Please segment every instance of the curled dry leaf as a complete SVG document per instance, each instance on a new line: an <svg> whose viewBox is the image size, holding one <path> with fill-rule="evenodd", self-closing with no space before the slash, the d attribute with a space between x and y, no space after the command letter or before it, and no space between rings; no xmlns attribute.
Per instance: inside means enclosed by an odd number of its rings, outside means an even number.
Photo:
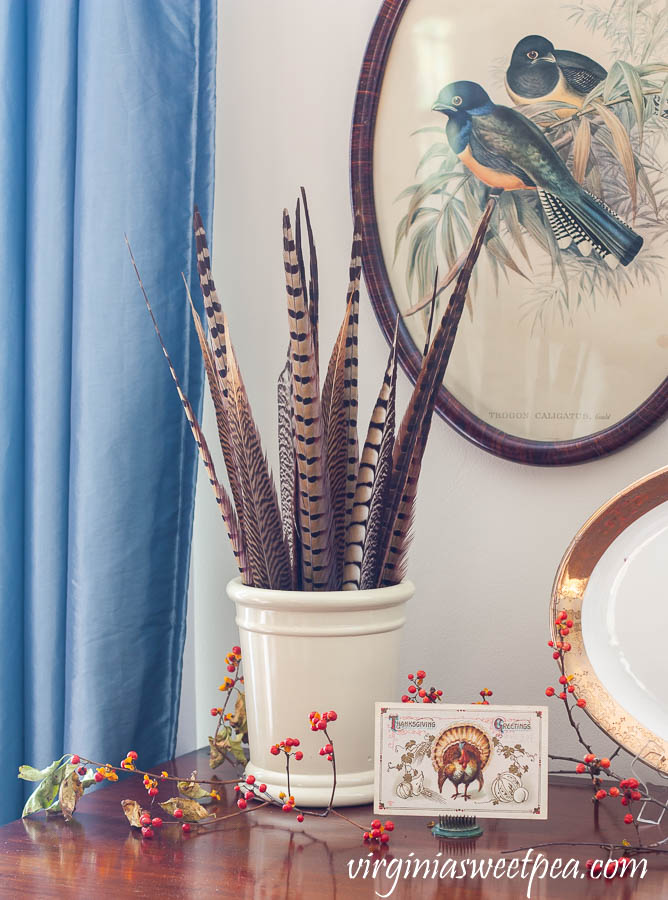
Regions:
<svg viewBox="0 0 668 900"><path fill-rule="evenodd" d="M83 794L84 790L77 772L73 771L60 783L59 794L59 800L62 814L66 821L71 820L78 801Z"/></svg>
<svg viewBox="0 0 668 900"><path fill-rule="evenodd" d="M247 722L245 696L245 692L239 692L236 700L234 712L229 721L230 724L241 738L244 738L247 734L248 729Z"/></svg>
<svg viewBox="0 0 668 900"><path fill-rule="evenodd" d="M183 813L183 820L189 822L197 822L205 818L209 817L210 813L200 804L192 799L179 797L175 797L159 804L164 811L173 816L175 809L181 809Z"/></svg>
<svg viewBox="0 0 668 900"><path fill-rule="evenodd" d="M199 800L203 798L210 798L210 792L202 788L202 787L196 780L197 773L195 770L191 775L189 780L179 781L177 785L179 792L188 798L195 800Z"/></svg>
<svg viewBox="0 0 668 900"><path fill-rule="evenodd" d="M140 819L143 814L149 814L147 810L143 809L137 801L129 799L121 800L123 811L130 825L137 828L141 827Z"/></svg>

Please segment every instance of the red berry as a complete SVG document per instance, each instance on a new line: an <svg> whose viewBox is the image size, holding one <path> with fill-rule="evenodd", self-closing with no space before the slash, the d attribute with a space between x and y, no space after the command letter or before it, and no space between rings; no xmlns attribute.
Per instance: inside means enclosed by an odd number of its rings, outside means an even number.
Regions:
<svg viewBox="0 0 668 900"><path fill-rule="evenodd" d="M218 714L218 709L216 708L211 708L210 712L211 716L217 716Z"/></svg>
<svg viewBox="0 0 668 900"><path fill-rule="evenodd" d="M620 801L622 805L627 806L629 803L629 799L628 801L627 797L623 796Z"/></svg>
<svg viewBox="0 0 668 900"><path fill-rule="evenodd" d="M557 650L559 650L563 649L563 645L564 646L562 641L557 641L556 646Z"/></svg>
<svg viewBox="0 0 668 900"><path fill-rule="evenodd" d="M331 762L333 759L332 755L330 754L327 755L327 760Z"/></svg>
<svg viewBox="0 0 668 900"><path fill-rule="evenodd" d="M178 819L182 818L183 816L183 810L180 808L176 808L173 812L173 816Z"/></svg>
<svg viewBox="0 0 668 900"><path fill-rule="evenodd" d="M138 758L138 754L134 751L129 751L127 755L128 757L134 761Z"/></svg>
<svg viewBox="0 0 668 900"><path fill-rule="evenodd" d="M583 763L579 763L576 767L576 771L579 775L580 774L584 773L586 771L586 767Z"/></svg>
<svg viewBox="0 0 668 900"><path fill-rule="evenodd" d="M605 798L607 796L607 792L605 790L601 789L596 792L595 796L597 800L601 800Z"/></svg>
<svg viewBox="0 0 668 900"><path fill-rule="evenodd" d="M71 756L71 763L75 765L79 764L80 762L80 758L77 754Z"/></svg>
<svg viewBox="0 0 668 900"><path fill-rule="evenodd" d="M567 677L565 675L561 675L559 679L559 683L562 684L562 685L567 683L568 681Z"/></svg>
<svg viewBox="0 0 668 900"><path fill-rule="evenodd" d="M418 689L414 686L416 685L410 685L408 688L408 692L411 694L415 694L417 690Z"/></svg>
<svg viewBox="0 0 668 900"><path fill-rule="evenodd" d="M295 754L295 758L298 762L299 761L303 758L303 754L302 751L297 751Z"/></svg>
<svg viewBox="0 0 668 900"><path fill-rule="evenodd" d="M324 748L320 748L319 753L320 756L324 756L325 755L325 751Z"/></svg>
<svg viewBox="0 0 668 900"><path fill-rule="evenodd" d="M243 810L247 808L247 801L242 797L237 800L237 805L239 809Z"/></svg>
<svg viewBox="0 0 668 900"><path fill-rule="evenodd" d="M401 700L404 703L410 702L410 699L408 695L402 695Z"/></svg>
<svg viewBox="0 0 668 900"><path fill-rule="evenodd" d="M560 692L559 697L559 699L564 700L566 700L566 696L567 696L565 692Z"/></svg>
<svg viewBox="0 0 668 900"><path fill-rule="evenodd" d="M287 738L284 743L286 747L291 747L293 746L293 742L292 738Z"/></svg>
<svg viewBox="0 0 668 900"><path fill-rule="evenodd" d="M385 830L389 832L393 831L395 827L395 825L392 820L387 820L384 825Z"/></svg>
<svg viewBox="0 0 668 900"><path fill-rule="evenodd" d="M547 643L547 644L549 647L553 647L554 645L554 641L550 640Z"/></svg>
<svg viewBox="0 0 668 900"><path fill-rule="evenodd" d="M572 628L573 626L573 622L571 619L567 619L566 624L568 628Z"/></svg>
<svg viewBox="0 0 668 900"><path fill-rule="evenodd" d="M266 784L262 783L261 783L258 788L259 792L262 793L266 793L267 789L267 788Z"/></svg>
<svg viewBox="0 0 668 900"><path fill-rule="evenodd" d="M615 797L619 796L620 793L619 788L615 787L617 786L614 786L610 787L609 792L610 796Z"/></svg>
<svg viewBox="0 0 668 900"><path fill-rule="evenodd" d="M153 787L148 790L149 797L150 796L156 796L159 792L157 787Z"/></svg>
<svg viewBox="0 0 668 900"><path fill-rule="evenodd" d="M426 677L426 672L423 670L418 670L417 673L416 672L418 678L422 678L422 679Z"/></svg>
<svg viewBox="0 0 668 900"><path fill-rule="evenodd" d="M380 829L381 825L381 824L380 820L376 819L375 819L370 823L370 827L373 831L373 829Z"/></svg>
<svg viewBox="0 0 668 900"><path fill-rule="evenodd" d="M380 835L380 842L384 844L388 843L390 839L388 834L384 833Z"/></svg>
<svg viewBox="0 0 668 900"><path fill-rule="evenodd" d="M633 816L631 813L627 813L624 817L624 820L625 824L632 824L634 820L633 821Z"/></svg>
<svg viewBox="0 0 668 900"><path fill-rule="evenodd" d="M323 719L318 722L317 727L320 730L325 730L327 726L327 721Z"/></svg>
<svg viewBox="0 0 668 900"><path fill-rule="evenodd" d="M94 776L94 780L99 783L103 780L103 776L100 772L96 772Z"/></svg>
<svg viewBox="0 0 668 900"><path fill-rule="evenodd" d="M189 823L186 822L182 824L182 832L187 833L191 832L191 827Z"/></svg>
<svg viewBox="0 0 668 900"><path fill-rule="evenodd" d="M380 837L381 835L380 829L374 828L370 833L370 835L372 839L376 839Z"/></svg>
<svg viewBox="0 0 668 900"><path fill-rule="evenodd" d="M333 747L331 743L327 743L324 748L326 753L332 753L333 751Z"/></svg>
<svg viewBox="0 0 668 900"><path fill-rule="evenodd" d="M240 785L239 784L235 784L237 785L234 785L234 790L235 792L239 792L241 789Z"/></svg>
<svg viewBox="0 0 668 900"><path fill-rule="evenodd" d="M329 721L336 721L338 717L337 713L333 710L328 711L328 717Z"/></svg>
<svg viewBox="0 0 668 900"><path fill-rule="evenodd" d="M568 627L565 627L561 628L560 633L562 637L566 637L570 632L570 630Z"/></svg>
<svg viewBox="0 0 668 900"><path fill-rule="evenodd" d="M639 783L637 779L633 778L629 778L631 779L628 779L628 787L632 789L636 789L639 787Z"/></svg>
<svg viewBox="0 0 668 900"><path fill-rule="evenodd" d="M558 658L559 660L560 655L558 651L554 651L552 655L553 655L553 659L557 660Z"/></svg>
<svg viewBox="0 0 668 900"><path fill-rule="evenodd" d="M577 700L577 706L581 708L583 708L586 706L586 702L584 698L581 698Z"/></svg>
<svg viewBox="0 0 668 900"><path fill-rule="evenodd" d="M574 693L575 689L576 688L572 685L569 685L567 689L568 693Z"/></svg>
<svg viewBox="0 0 668 900"><path fill-rule="evenodd" d="M442 690L437 690L436 692L437 696L442 696L443 693Z"/></svg>
<svg viewBox="0 0 668 900"><path fill-rule="evenodd" d="M414 679L414 675L411 673L410 672L407 676L408 680L412 680Z"/></svg>
<svg viewBox="0 0 668 900"><path fill-rule="evenodd" d="M297 817L297 821L301 823L302 822L304 821L304 817L303 814L298 814Z"/></svg>
<svg viewBox="0 0 668 900"><path fill-rule="evenodd" d="M82 776L86 774L87 770L85 766L80 766L77 771L78 771L78 774Z"/></svg>
<svg viewBox="0 0 668 900"><path fill-rule="evenodd" d="M609 768L611 764L609 759L607 758L602 758L599 763L599 765L603 768Z"/></svg>
<svg viewBox="0 0 668 900"><path fill-rule="evenodd" d="M278 755L280 752L279 748L276 744L270 748L271 755Z"/></svg>
<svg viewBox="0 0 668 900"><path fill-rule="evenodd" d="M594 762L595 758L594 754L589 753L584 756L584 762L586 763L590 763Z"/></svg>
<svg viewBox="0 0 668 900"><path fill-rule="evenodd" d="M235 669L235 666L231 664L227 666L227 671L231 673L234 673Z"/></svg>
<svg viewBox="0 0 668 900"><path fill-rule="evenodd" d="M594 860L592 859L588 859L585 864L585 865L587 869L591 869L592 868L594 864Z"/></svg>
<svg viewBox="0 0 668 900"><path fill-rule="evenodd" d="M364 832L363 836L363 840L366 841L368 841L370 837L369 833L368 832Z"/></svg>
<svg viewBox="0 0 668 900"><path fill-rule="evenodd" d="M256 779L254 775L251 774L247 776L246 781L247 784L252 785L254 784Z"/></svg>
<svg viewBox="0 0 668 900"><path fill-rule="evenodd" d="M234 646L232 649L232 654L233 652L236 656L237 655L241 654L241 648L238 646Z"/></svg>
<svg viewBox="0 0 668 900"><path fill-rule="evenodd" d="M163 825L163 821L160 817L156 817L151 820L151 825L155 828L159 828Z"/></svg>
<svg viewBox="0 0 668 900"><path fill-rule="evenodd" d="M282 810L285 812L290 812L292 808L291 804L287 803L286 803L282 806Z"/></svg>
<svg viewBox="0 0 668 900"><path fill-rule="evenodd" d="M139 820L140 821L140 825L145 826L147 826L151 824L151 816L147 814L142 814Z"/></svg>
<svg viewBox="0 0 668 900"><path fill-rule="evenodd" d="M571 644L567 642L563 644L563 650L567 652L571 650Z"/></svg>
<svg viewBox="0 0 668 900"><path fill-rule="evenodd" d="M631 799L635 801L642 799L642 795L639 791L635 790L634 789L631 793Z"/></svg>
<svg viewBox="0 0 668 900"><path fill-rule="evenodd" d="M426 697L427 693L425 689L420 689L420 690L418 693L419 696L423 698Z"/></svg>
<svg viewBox="0 0 668 900"><path fill-rule="evenodd" d="M300 745L300 740L295 738L293 738L292 741L292 745L295 747L299 747Z"/></svg>
<svg viewBox="0 0 668 900"><path fill-rule="evenodd" d="M546 696L550 697L554 695L555 693L555 689L551 686L550 686L545 689L545 692Z"/></svg>
<svg viewBox="0 0 668 900"><path fill-rule="evenodd" d="M142 834L144 838L148 839L152 839L154 836L154 832L150 826L144 826L146 827L142 827Z"/></svg>

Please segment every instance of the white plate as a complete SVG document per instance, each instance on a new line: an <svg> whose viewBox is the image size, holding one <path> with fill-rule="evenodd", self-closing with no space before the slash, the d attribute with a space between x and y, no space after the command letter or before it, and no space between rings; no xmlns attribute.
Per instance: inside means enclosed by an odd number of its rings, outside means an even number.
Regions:
<svg viewBox="0 0 668 900"><path fill-rule="evenodd" d="M566 609L574 624L569 639L573 649L565 655L566 675L572 675L580 693L587 701L586 711L603 729L635 755L659 770L668 773L668 699L664 691L668 680L668 656L664 643L668 630L668 467L631 485L602 507L577 534L562 561L554 586L551 607L552 622L559 610Z"/></svg>

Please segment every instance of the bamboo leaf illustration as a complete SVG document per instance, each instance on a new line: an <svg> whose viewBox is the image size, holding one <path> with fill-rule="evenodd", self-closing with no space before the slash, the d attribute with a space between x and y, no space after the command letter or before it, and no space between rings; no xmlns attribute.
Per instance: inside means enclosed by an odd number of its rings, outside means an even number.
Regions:
<svg viewBox="0 0 668 900"><path fill-rule="evenodd" d="M644 115L644 99L642 83L635 69L625 61L619 60L614 64L619 66L628 89L634 111L638 129L639 141L639 146L642 146L643 137Z"/></svg>
<svg viewBox="0 0 668 900"><path fill-rule="evenodd" d="M637 204L637 182L633 150L628 134L615 114L608 108L595 100L594 105L597 111L607 126L612 136L617 152L618 157L624 171L632 202L632 207L635 215Z"/></svg>

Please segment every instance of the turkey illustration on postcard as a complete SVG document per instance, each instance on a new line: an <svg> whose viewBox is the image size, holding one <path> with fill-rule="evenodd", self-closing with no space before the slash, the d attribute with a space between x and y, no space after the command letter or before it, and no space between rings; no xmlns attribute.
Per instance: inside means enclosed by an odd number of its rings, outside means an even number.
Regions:
<svg viewBox="0 0 668 900"><path fill-rule="evenodd" d="M409 815L462 814L484 817L527 818L547 818L547 710L543 707L472 705L468 706L442 705L416 710L410 704L376 704L376 786L375 811Z"/></svg>

